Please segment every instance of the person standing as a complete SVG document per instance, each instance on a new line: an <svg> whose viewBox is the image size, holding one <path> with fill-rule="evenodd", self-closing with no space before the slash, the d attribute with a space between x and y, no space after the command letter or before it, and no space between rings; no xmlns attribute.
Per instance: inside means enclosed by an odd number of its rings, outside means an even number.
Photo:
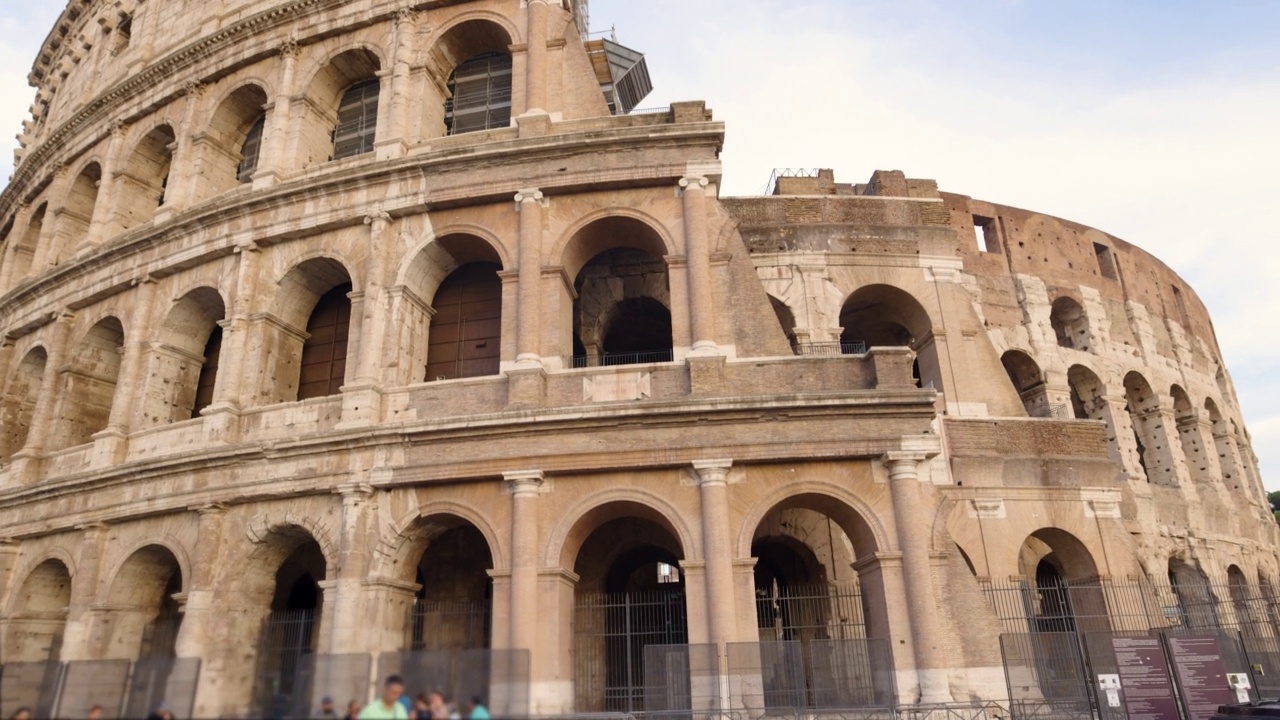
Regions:
<svg viewBox="0 0 1280 720"><path fill-rule="evenodd" d="M337 720L338 716L333 700L330 696L324 696L321 701L320 707L313 716L313 720Z"/></svg>
<svg viewBox="0 0 1280 720"><path fill-rule="evenodd" d="M468 720L490 720L490 714L488 710L483 704L479 696L473 696L468 705Z"/></svg>
<svg viewBox="0 0 1280 720"><path fill-rule="evenodd" d="M404 680L398 675L389 675L385 681L382 695L361 710L358 716L359 720L408 720L408 714L400 699L404 692Z"/></svg>

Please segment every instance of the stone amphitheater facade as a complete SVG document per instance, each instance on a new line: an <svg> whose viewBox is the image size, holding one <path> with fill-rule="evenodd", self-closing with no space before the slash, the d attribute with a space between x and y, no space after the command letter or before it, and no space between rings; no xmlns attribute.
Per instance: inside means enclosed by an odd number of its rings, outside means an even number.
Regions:
<svg viewBox="0 0 1280 720"><path fill-rule="evenodd" d="M1208 313L1191 288L1161 261L1120 239L1070 221L939 191L936 183L882 170L863 185L838 184L830 171L781 174L767 197L722 197L720 155L726 129L701 102L615 116L602 91L599 44L586 43L586 0L70 0L30 74L38 94L0 211L0 664L132 660L158 655L201 660L191 713L203 717L260 711L263 678L283 672L267 641L273 620L308 612L299 654L353 657L408 650L517 650L529 659L523 712L549 714L615 709L608 691L644 686L610 648L629 631L583 609L658 595L678 599L659 643L707 648L722 670L762 641L806 637L802 621L779 612L787 587L848 587L860 618L816 609L813 624L885 642L898 706L995 700L1010 696L999 638L1008 625L992 599L1001 583L1118 583L1237 588L1267 599L1280 576L1280 539ZM483 631L419 621L449 603L478 609ZM751 693L727 683L716 694L745 713ZM461 120L479 92L479 127Z"/></svg>

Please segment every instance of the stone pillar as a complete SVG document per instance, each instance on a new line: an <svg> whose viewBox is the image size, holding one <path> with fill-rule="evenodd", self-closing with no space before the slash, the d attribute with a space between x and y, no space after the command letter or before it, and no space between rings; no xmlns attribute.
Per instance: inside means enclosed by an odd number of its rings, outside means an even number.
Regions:
<svg viewBox="0 0 1280 720"><path fill-rule="evenodd" d="M127 450L127 439L133 428L136 408L144 396L147 347L157 282L149 277L143 277L135 282L133 301L133 314L129 321L120 369L117 380L107 427L94 435L94 448L91 460L91 467L107 467L123 461Z"/></svg>
<svg viewBox="0 0 1280 720"><path fill-rule="evenodd" d="M413 84L410 77L417 26L418 11L409 8L402 8L396 11L394 18L394 47L389 82L389 104L382 126L378 128L376 150L378 159L388 159L404 156L409 142L410 110L418 104L413 97Z"/></svg>
<svg viewBox="0 0 1280 720"><path fill-rule="evenodd" d="M391 314L387 289L394 281L394 255L397 245L394 233L390 231L391 216L384 212L376 212L364 220L370 229L369 241L371 250L370 266L365 289L358 303L353 296L350 335L355 341L351 345L356 354L344 383L342 420L339 428L363 427L378 422L381 416L381 394L384 380L381 375L384 354L390 329L388 319Z"/></svg>
<svg viewBox="0 0 1280 720"><path fill-rule="evenodd" d="M707 235L706 220L707 216L706 191L709 181L704 177L688 177L681 180L688 283L688 301L693 354L714 354L716 350L714 293L711 272L710 241Z"/></svg>
<svg viewBox="0 0 1280 720"><path fill-rule="evenodd" d="M58 235L58 229L64 209L61 205L66 199L69 181L67 167L59 166L53 171L53 178L47 196L50 200L45 213L40 235L34 253L30 274L37 277L58 263L58 251L56 247Z"/></svg>
<svg viewBox="0 0 1280 720"><path fill-rule="evenodd" d="M290 169L289 165L292 159L287 154L297 62L300 52L299 44L291 38L280 47L281 67L276 96L269 106L269 120L265 124L260 153L259 165L253 177L254 188L266 187L276 183Z"/></svg>
<svg viewBox="0 0 1280 720"><path fill-rule="evenodd" d="M202 658L210 647L209 636L218 619L214 599L219 569L226 509L220 505L206 505L193 509L199 516L198 540L186 583L186 603L184 616L176 640L176 655L180 658Z"/></svg>
<svg viewBox="0 0 1280 720"><path fill-rule="evenodd" d="M14 455L11 477L21 483L28 484L35 480L39 471L39 460L50 436L56 432L54 417L61 385L62 368L69 352L70 333L75 317L68 313L61 316L54 322L47 345L47 359L39 394L24 447Z"/></svg>
<svg viewBox="0 0 1280 720"><path fill-rule="evenodd" d="M693 465L700 489L703 553L706 565L705 589L710 642L722 648L725 644L736 640L736 620L733 559L728 490L728 475L733 460L720 460L696 461Z"/></svg>
<svg viewBox="0 0 1280 720"><path fill-rule="evenodd" d="M217 442L235 442L238 438L238 420L241 410L248 405L250 399L244 396L246 383L252 388L251 381L247 383L244 375L256 365L250 362L248 336L251 325L250 317L254 310L262 254L255 244L249 243L235 247L238 257L236 283L227 318L220 324L223 329L222 352L211 405L202 412L206 439Z"/></svg>
<svg viewBox="0 0 1280 720"><path fill-rule="evenodd" d="M20 546L18 542L7 538L0 538L0 607L11 607L10 591L16 588L14 575L20 553ZM4 649L3 642L4 638L0 636L0 649Z"/></svg>
<svg viewBox="0 0 1280 720"><path fill-rule="evenodd" d="M528 0L527 9L527 21L526 100L526 114L547 114L548 55L547 49L549 0Z"/></svg>
<svg viewBox="0 0 1280 720"><path fill-rule="evenodd" d="M510 617L510 649L530 649L536 648L538 629L538 548L539 536L538 501L544 482L544 475L540 470L505 472L504 477L512 498L511 534Z"/></svg>
<svg viewBox="0 0 1280 720"><path fill-rule="evenodd" d="M518 287L517 364L526 366L541 365L540 303L543 226L543 195L538 189L526 189L515 195L516 209L519 214Z"/></svg>
<svg viewBox="0 0 1280 720"><path fill-rule="evenodd" d="M103 523L80 527L84 534L80 553L76 563L76 572L72 579L71 598L60 657L63 662L94 659L89 645L91 609L95 604L100 582L101 565L110 530Z"/></svg>
<svg viewBox="0 0 1280 720"><path fill-rule="evenodd" d="M104 163L101 169L101 177L97 199L94 208L89 230L83 247L78 249L79 252L92 248L108 240L113 232L112 221L115 216L116 200L121 182L116 176L122 164L122 154L124 150L124 139L129 126L121 120L116 120L110 124L110 138Z"/></svg>
<svg viewBox="0 0 1280 720"><path fill-rule="evenodd" d="M942 647L937 598L933 584L928 526L917 521L925 501L920 490L919 462L924 459L923 455L894 452L884 457L889 473L889 481L899 546L902 553L903 572L907 607L910 614L910 626L920 690L920 704L948 703L952 701L948 678L948 660Z"/></svg>
<svg viewBox="0 0 1280 720"><path fill-rule="evenodd" d="M196 166L193 155L192 130L198 115L206 87L196 82L189 82L184 86L182 91L185 96L185 104L181 118L175 131L175 142L170 146L171 154L171 168L162 206L158 209L155 222L159 223L168 219L176 211L180 211L190 205L197 194L195 184L201 180L200 174L187 170Z"/></svg>
<svg viewBox="0 0 1280 720"><path fill-rule="evenodd" d="M367 624L369 613L363 606L363 582L366 575L368 551L366 540L369 526L369 510L374 507L372 486L361 483L350 483L339 486L337 490L342 502L338 565L331 594L327 589L324 597L325 619L331 621L320 629L329 639L328 652L338 654L359 653L379 650L368 643Z"/></svg>

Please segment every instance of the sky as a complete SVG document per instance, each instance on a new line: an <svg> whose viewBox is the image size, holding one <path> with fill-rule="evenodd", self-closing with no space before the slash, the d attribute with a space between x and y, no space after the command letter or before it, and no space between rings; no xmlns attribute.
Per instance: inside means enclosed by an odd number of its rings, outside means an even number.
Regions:
<svg viewBox="0 0 1280 720"><path fill-rule="evenodd" d="M616 30L620 42L646 53L655 88L643 107L702 98L728 126L723 194L762 193L774 167L834 168L841 182L863 182L877 169L903 169L910 177L933 178L947 191L1062 216L1109 232L1151 252L1175 269L1208 305L1269 489L1280 489L1280 175L1280 2L1274 0L858 0L591 0L593 30ZM0 179L11 175L13 139L35 94L25 83L33 58L61 8L57 0L0 0Z"/></svg>

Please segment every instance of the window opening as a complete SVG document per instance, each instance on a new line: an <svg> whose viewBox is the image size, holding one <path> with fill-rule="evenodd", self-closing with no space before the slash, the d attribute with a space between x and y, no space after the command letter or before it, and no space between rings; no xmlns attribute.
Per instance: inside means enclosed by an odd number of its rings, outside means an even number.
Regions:
<svg viewBox="0 0 1280 720"><path fill-rule="evenodd" d="M357 83L349 88L344 94L339 106L337 124L333 133L334 153L332 158L336 160L371 152L374 148L378 112L379 82L376 78Z"/></svg>
<svg viewBox="0 0 1280 720"><path fill-rule="evenodd" d="M242 184L251 182L253 175L257 171L263 133L265 126L265 115L261 115L252 125L242 146L241 159L237 169L237 181Z"/></svg>
<svg viewBox="0 0 1280 720"><path fill-rule="evenodd" d="M221 326L215 325L211 332L204 351L205 361L200 371L192 414L192 417L198 417L203 409L212 404L215 384L220 358L223 332Z"/></svg>
<svg viewBox="0 0 1280 720"><path fill-rule="evenodd" d="M448 134L455 135L510 126L512 85L512 56L501 53L486 53L467 60L454 71L448 82L449 97L446 102L445 119Z"/></svg>
<svg viewBox="0 0 1280 720"><path fill-rule="evenodd" d="M1177 286L1172 286L1173 295L1182 325L1186 327L1190 325L1189 317L1185 301L1181 291Z"/></svg>
<svg viewBox="0 0 1280 720"><path fill-rule="evenodd" d="M977 246L980 252L987 253L999 252L1000 248L995 219L974 215L972 217Z"/></svg>
<svg viewBox="0 0 1280 720"><path fill-rule="evenodd" d="M1100 272L1106 278L1114 280L1118 280L1118 274L1112 251L1108 246L1094 242L1093 246Z"/></svg>

